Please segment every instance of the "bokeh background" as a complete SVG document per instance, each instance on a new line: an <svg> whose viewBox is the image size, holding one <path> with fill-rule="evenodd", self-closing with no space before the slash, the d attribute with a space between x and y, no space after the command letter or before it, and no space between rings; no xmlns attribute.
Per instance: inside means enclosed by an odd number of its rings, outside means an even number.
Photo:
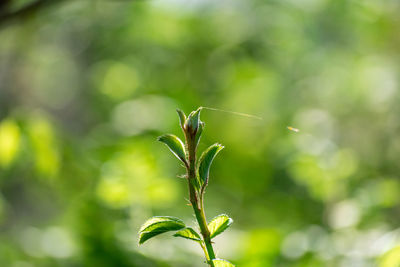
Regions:
<svg viewBox="0 0 400 267"><path fill-rule="evenodd" d="M143 0L137 1L111 0L27 1L9 0L0 4L0 266L21 267L79 266L100 267L205 266L201 249L188 240L172 238L170 234L163 234L138 248L137 232L141 224L152 215L169 215L182 218L191 226L195 225L191 209L187 204L186 181L177 177L185 171L164 145L155 141L159 134L172 133L182 137L175 109L180 107L187 113L201 105L260 116L260 120L205 109L200 116L206 125L200 148L219 142L226 146L213 165L205 202L208 219L222 213L228 213L235 221L229 230L214 240L218 256L229 260L239 266L260 267L277 266L400 267L400 164L400 95L399 91L400 51L400 2L395 0L246 0ZM288 131L287 126L299 128L299 132Z"/></svg>

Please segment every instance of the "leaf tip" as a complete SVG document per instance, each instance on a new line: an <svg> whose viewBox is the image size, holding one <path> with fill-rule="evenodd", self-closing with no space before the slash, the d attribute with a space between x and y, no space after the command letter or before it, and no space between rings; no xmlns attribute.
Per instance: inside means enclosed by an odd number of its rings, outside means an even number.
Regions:
<svg viewBox="0 0 400 267"><path fill-rule="evenodd" d="M157 141L164 142L166 142L164 141L168 138L168 134L164 134L162 135L157 137Z"/></svg>
<svg viewBox="0 0 400 267"><path fill-rule="evenodd" d="M187 117L186 117L185 113L181 110L180 109L176 109L177 114L178 113L180 124L182 128L183 129L184 129L184 125L186 122Z"/></svg>

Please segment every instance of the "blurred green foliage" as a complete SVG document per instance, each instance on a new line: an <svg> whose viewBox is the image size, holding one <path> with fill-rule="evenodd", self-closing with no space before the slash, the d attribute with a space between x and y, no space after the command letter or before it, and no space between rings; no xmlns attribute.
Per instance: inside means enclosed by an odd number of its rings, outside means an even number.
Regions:
<svg viewBox="0 0 400 267"><path fill-rule="evenodd" d="M175 107L188 112L200 106L207 106L262 116L261 121L220 112L204 110L202 118L206 125L200 145L202 150L212 143L220 142L226 147L211 171L206 207L209 219L225 211L236 221L228 231L216 239L217 254L241 266L257 267L272 266L371 266L390 267L399 266L400 138L399 74L400 70L400 3L394 0L382 1L311 0L137 1L71 0L37 13L32 17L0 28L0 265L13 267L54 266L201 266L202 252L188 240L174 240L162 236L138 249L137 232L142 222L150 216L168 214L195 223L187 203L185 180L175 177L184 171L155 138L163 132L181 134ZM287 130L287 126L299 128L299 133Z"/></svg>

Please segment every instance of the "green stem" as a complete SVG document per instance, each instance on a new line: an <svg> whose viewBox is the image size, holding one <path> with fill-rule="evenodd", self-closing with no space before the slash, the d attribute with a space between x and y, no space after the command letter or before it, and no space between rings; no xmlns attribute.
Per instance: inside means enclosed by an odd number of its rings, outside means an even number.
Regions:
<svg viewBox="0 0 400 267"><path fill-rule="evenodd" d="M206 248L207 254L205 255L208 263L211 267L214 267L214 264L212 260L216 258L215 253L212 246L209 229L208 228L204 208L203 201L203 197L198 195L198 193L195 188L194 184L196 177L196 146L194 138L189 134L185 132L185 135L188 152L188 157L189 161L187 170L188 178L189 195L190 199L203 239Z"/></svg>
<svg viewBox="0 0 400 267"><path fill-rule="evenodd" d="M214 258L215 260L215 254L212 246L210 237L210 233L208 229L206 220L204 212L204 210L201 210L197 208L194 208L194 210L203 238L208 254L210 262L210 265L213 266L212 261Z"/></svg>
<svg viewBox="0 0 400 267"><path fill-rule="evenodd" d="M210 261L209 260L209 258L207 250L205 246L204 241L200 241L199 243L201 247L203 250L204 254L206 257L206 262Z"/></svg>

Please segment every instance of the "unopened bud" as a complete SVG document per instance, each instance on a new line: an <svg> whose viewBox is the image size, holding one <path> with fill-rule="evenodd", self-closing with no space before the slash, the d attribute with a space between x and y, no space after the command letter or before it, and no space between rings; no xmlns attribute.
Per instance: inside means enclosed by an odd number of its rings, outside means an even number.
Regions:
<svg viewBox="0 0 400 267"><path fill-rule="evenodd" d="M189 115L185 123L185 130L189 133L193 135L195 135L199 127L200 121L200 115L201 107L196 110L197 111L192 111Z"/></svg>

